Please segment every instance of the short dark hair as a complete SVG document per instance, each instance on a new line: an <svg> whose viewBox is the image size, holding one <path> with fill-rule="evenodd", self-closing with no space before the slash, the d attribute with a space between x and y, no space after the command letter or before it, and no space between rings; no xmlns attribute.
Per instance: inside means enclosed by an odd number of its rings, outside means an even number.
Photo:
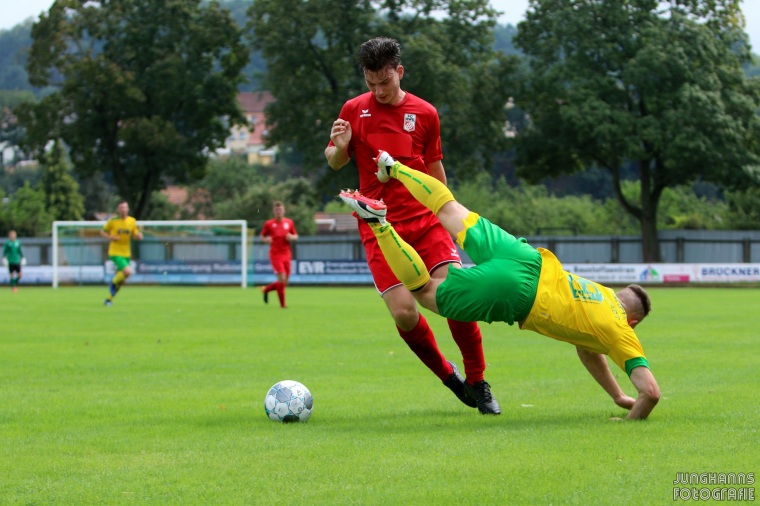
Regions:
<svg viewBox="0 0 760 506"><path fill-rule="evenodd" d="M651 310L651 301L647 293L644 288L637 284L631 284L626 287L633 292L640 301L643 313L643 316L647 316Z"/></svg>
<svg viewBox="0 0 760 506"><path fill-rule="evenodd" d="M394 39L386 37L377 37L364 42L361 46L357 56L357 60L363 71L377 72L391 66L394 68L398 67L401 63L400 53L401 49L400 43Z"/></svg>
<svg viewBox="0 0 760 506"><path fill-rule="evenodd" d="M128 202L126 200L122 199L117 202L116 207L117 207L122 204L127 204L128 206Z"/></svg>
<svg viewBox="0 0 760 506"><path fill-rule="evenodd" d="M274 201L273 203L273 207L284 207L284 205L282 201Z"/></svg>

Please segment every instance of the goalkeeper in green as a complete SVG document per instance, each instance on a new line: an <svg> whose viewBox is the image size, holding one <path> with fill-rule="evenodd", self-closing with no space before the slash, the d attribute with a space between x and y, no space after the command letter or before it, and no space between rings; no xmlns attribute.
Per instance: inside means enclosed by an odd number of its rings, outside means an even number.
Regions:
<svg viewBox="0 0 760 506"><path fill-rule="evenodd" d="M3 247L3 263L7 265L9 273L10 285L13 292L17 292L17 286L22 276L21 266L26 264L26 260L23 254L21 244L17 238L17 234L15 230L9 230L8 238Z"/></svg>

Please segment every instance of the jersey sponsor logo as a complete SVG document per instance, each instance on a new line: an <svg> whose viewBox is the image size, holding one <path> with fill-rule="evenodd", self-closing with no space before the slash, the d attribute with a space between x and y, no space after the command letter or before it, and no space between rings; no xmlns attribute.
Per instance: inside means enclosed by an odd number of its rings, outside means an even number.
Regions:
<svg viewBox="0 0 760 506"><path fill-rule="evenodd" d="M408 132L413 132L416 127L416 114L407 113L404 117L403 129Z"/></svg>
<svg viewBox="0 0 760 506"><path fill-rule="evenodd" d="M369 117L371 117L371 113L369 113L369 109L362 109L361 111L360 118Z"/></svg>
<svg viewBox="0 0 760 506"><path fill-rule="evenodd" d="M590 281L580 277L568 274L568 280L571 293L573 299L583 302L600 303L604 300L603 294L599 291L597 285Z"/></svg>

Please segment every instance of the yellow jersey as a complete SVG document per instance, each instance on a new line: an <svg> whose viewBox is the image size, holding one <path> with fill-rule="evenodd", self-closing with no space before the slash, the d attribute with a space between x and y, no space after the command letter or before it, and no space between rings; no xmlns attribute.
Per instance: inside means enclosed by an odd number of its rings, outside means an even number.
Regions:
<svg viewBox="0 0 760 506"><path fill-rule="evenodd" d="M131 239L133 235L139 231L135 218L129 216L124 219L122 219L117 216L109 219L103 227L103 230L110 235L116 235L119 237L118 241L111 241L109 245L108 256L114 256L131 257Z"/></svg>
<svg viewBox="0 0 760 506"><path fill-rule="evenodd" d="M552 338L570 343L591 352L609 355L614 362L629 375L633 368L639 366L648 366L642 347L634 331L627 322L626 312L612 289L565 271L554 254L544 248L537 248L542 258L541 271L534 303L526 319L520 323L520 328L534 331Z"/></svg>

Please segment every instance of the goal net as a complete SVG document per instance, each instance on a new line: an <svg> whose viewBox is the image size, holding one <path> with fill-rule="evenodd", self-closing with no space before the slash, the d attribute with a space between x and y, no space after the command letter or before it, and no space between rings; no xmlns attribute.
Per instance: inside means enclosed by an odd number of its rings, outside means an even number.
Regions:
<svg viewBox="0 0 760 506"><path fill-rule="evenodd" d="M129 283L162 284L239 284L243 288L247 287L250 252L249 235L246 220L195 220L181 221L170 220L166 221L138 221L138 226L144 237L142 241L133 240L131 261L132 273ZM115 273L115 268L108 256L108 242L99 235L105 221L54 221L52 229L52 284L54 288L62 284L98 284L109 281Z"/></svg>

